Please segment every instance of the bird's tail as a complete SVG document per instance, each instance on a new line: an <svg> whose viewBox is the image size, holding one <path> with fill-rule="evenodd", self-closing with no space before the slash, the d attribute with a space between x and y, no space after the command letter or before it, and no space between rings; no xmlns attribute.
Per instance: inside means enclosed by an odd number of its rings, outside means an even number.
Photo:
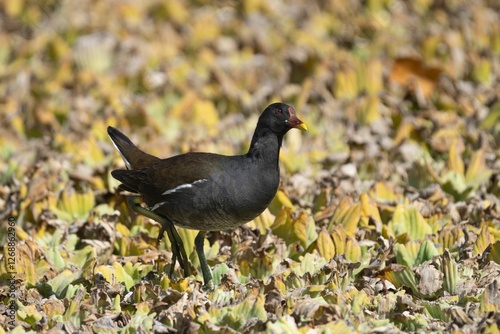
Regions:
<svg viewBox="0 0 500 334"><path fill-rule="evenodd" d="M115 147L120 154L125 163L126 167L130 170L135 169L140 169L145 168L161 160L156 157L146 153L142 151L135 145L130 140L130 139L117 129L108 125L107 132Z"/></svg>

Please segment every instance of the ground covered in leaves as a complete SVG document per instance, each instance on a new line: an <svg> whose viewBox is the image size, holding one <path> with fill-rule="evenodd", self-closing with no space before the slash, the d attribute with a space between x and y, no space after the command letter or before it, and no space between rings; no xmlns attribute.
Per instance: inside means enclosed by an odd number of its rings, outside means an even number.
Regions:
<svg viewBox="0 0 500 334"><path fill-rule="evenodd" d="M432 332L499 333L500 324L500 7L498 1L379 0L359 1L252 0L228 1L48 0L1 0L0 9L0 243L3 247L0 272L0 332L91 332L267 333ZM260 110L275 100L292 104L310 132L289 131L281 155L282 185L270 208L258 219L236 230L210 233L204 246L217 285L214 291L204 291L199 274L183 279L177 266L172 279L168 279L171 257L169 242L155 243L160 225L131 212L109 171L125 167L106 134L108 124L120 128L145 150L162 158L192 150L234 154L246 152ZM196 274L199 264L193 249L195 231L179 229Z"/></svg>

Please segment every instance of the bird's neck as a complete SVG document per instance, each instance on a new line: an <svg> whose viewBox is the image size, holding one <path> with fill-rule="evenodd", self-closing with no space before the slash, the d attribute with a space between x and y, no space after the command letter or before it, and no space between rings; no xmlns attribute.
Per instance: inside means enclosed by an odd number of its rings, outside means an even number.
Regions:
<svg viewBox="0 0 500 334"><path fill-rule="evenodd" d="M269 164L276 165L276 168L278 168L279 157L279 153L282 142L283 136L280 136L273 132L268 130L263 130L261 131L257 130L254 134L251 143L247 156L253 160L251 161L261 160Z"/></svg>

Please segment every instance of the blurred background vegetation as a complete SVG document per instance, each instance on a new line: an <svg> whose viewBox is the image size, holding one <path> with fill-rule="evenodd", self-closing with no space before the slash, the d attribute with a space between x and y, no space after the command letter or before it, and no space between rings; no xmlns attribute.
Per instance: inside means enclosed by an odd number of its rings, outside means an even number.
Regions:
<svg viewBox="0 0 500 334"><path fill-rule="evenodd" d="M152 331L290 332L315 328L328 332L350 331L481 330L499 332L498 271L500 260L500 2L493 0L441 0L291 1L269 0L224 1L51 0L0 0L0 218L16 217L19 264L18 331L57 329ZM163 157L194 150L233 154L245 152L261 110L275 100L291 104L311 131L288 133L282 154L282 186L272 206L259 219L235 231L212 233L205 247L220 286L215 292L201 292L195 277L171 283L162 270L169 264L169 245L155 246L158 225L129 212L109 172L124 166L106 134L107 125L118 127L145 151ZM189 231L180 231L191 253L194 235ZM7 286L1 286L0 299L8 301ZM155 271L147 284L142 278Z"/></svg>

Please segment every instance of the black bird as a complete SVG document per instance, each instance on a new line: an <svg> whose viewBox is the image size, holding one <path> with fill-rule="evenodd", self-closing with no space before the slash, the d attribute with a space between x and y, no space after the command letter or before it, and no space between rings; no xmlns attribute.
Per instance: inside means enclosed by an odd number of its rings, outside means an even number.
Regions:
<svg viewBox="0 0 500 334"><path fill-rule="evenodd" d="M166 231L172 245L173 261L170 276L178 258L185 275L189 275L188 259L184 249L183 243L174 226L191 229L200 230L195 240L196 251L199 257L205 286L212 287L212 276L204 254L203 246L206 231L218 231L237 227L254 219L266 209L276 194L279 184L279 153L284 135L292 128L307 130L306 125L298 119L293 108L283 103L273 103L262 112L257 124L248 153L235 156L226 156L212 153L192 152L162 159L143 152L118 130L108 126L108 134L125 162L127 170L115 170L110 174L122 183L119 188L141 195L128 197L128 202L132 209L145 216L160 222L162 226L158 240L159 242ZM142 207L140 197L148 208Z"/></svg>

